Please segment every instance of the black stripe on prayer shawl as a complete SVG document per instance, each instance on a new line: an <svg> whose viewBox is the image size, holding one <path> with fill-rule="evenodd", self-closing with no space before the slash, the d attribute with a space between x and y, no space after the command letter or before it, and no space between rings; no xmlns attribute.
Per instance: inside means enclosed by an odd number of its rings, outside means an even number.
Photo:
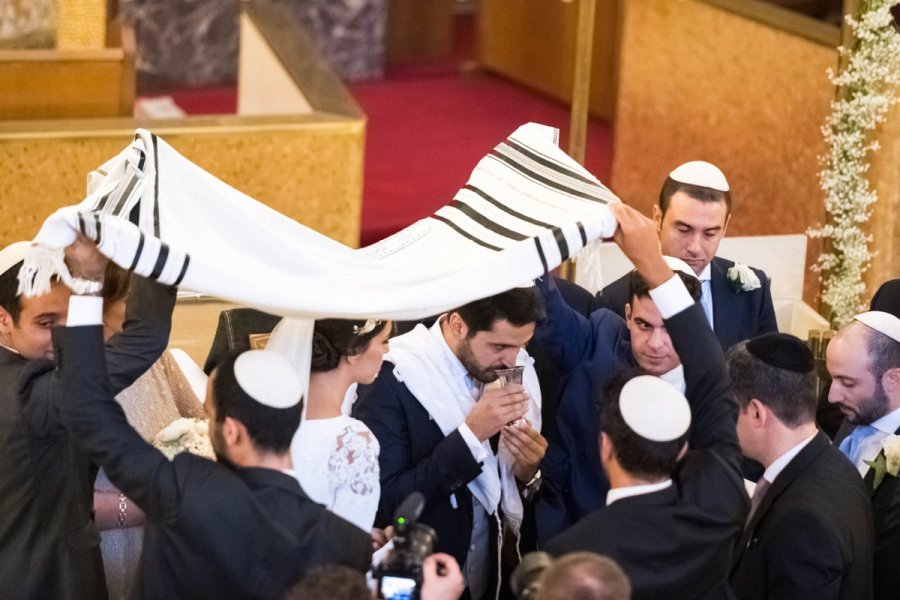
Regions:
<svg viewBox="0 0 900 600"><path fill-rule="evenodd" d="M95 208L95 210L99 212L102 211L111 195L113 193L112 191L101 197Z"/></svg>
<svg viewBox="0 0 900 600"><path fill-rule="evenodd" d="M186 274L190 261L190 257L187 253L185 255L181 270L176 280L173 284L173 286L178 286L181 282Z"/></svg>
<svg viewBox="0 0 900 600"><path fill-rule="evenodd" d="M86 230L86 224L83 217L82 213L79 212L77 216L78 216L79 226L80 231L83 235L87 235Z"/></svg>
<svg viewBox="0 0 900 600"><path fill-rule="evenodd" d="M153 146L154 172L154 196L153 200L154 234L156 237L160 237L159 216L158 189L159 191L159 166L157 144L157 138L156 134L151 134L151 138Z"/></svg>
<svg viewBox="0 0 900 600"><path fill-rule="evenodd" d="M539 154L532 150L513 141L512 138L508 138L504 143L520 153L530 158L536 162L550 169L557 171L566 176L590 185L595 186L596 182L591 180L559 163Z"/></svg>
<svg viewBox="0 0 900 600"><path fill-rule="evenodd" d="M94 213L93 215L95 223L96 234L96 238L95 242L98 247L101 243L102 238L101 229L101 223L100 218L98 214Z"/></svg>
<svg viewBox="0 0 900 600"><path fill-rule="evenodd" d="M143 171L143 166L145 162L146 155L142 149L138 148L139 154L140 152L140 157L138 165L138 170ZM135 134L133 141L140 139L140 134Z"/></svg>
<svg viewBox="0 0 900 600"><path fill-rule="evenodd" d="M152 271L149 276L150 279L157 280L165 267L169 252L169 248L165 243L161 243L160 250L156 262Z"/></svg>
<svg viewBox="0 0 900 600"><path fill-rule="evenodd" d="M502 226L491 220L466 203L459 200L453 200L449 206L458 209L474 221L493 232L499 235L518 241L523 240L530 237Z"/></svg>
<svg viewBox="0 0 900 600"><path fill-rule="evenodd" d="M129 270L133 271L136 267L141 256L145 242L145 237L143 232L139 230L139 242L135 254L134 258Z"/></svg>
<svg viewBox="0 0 900 600"><path fill-rule="evenodd" d="M523 214L516 211L496 200L485 192L470 184L466 184L465 189L471 191L496 207L519 219L529 223L535 225L548 229L553 228L552 224L546 223Z"/></svg>
<svg viewBox="0 0 900 600"><path fill-rule="evenodd" d="M591 201L600 202L606 204L608 201L596 195L580 191L554 181L526 167L517 161L498 152L494 149L488 156L499 160L508 165L515 170L538 182L548 187L554 188L570 195Z"/></svg>
<svg viewBox="0 0 900 600"><path fill-rule="evenodd" d="M553 227L552 231L558 247L561 257L561 261L564 261L569 258L569 249L567 241L563 232L561 228L557 227Z"/></svg>
<svg viewBox="0 0 900 600"><path fill-rule="evenodd" d="M532 239L534 239L536 246L537 251L543 267L545 273L549 272L548 264L544 253L540 239L536 237Z"/></svg>
<svg viewBox="0 0 900 600"><path fill-rule="evenodd" d="M446 224L458 233L464 237L488 249L496 251L501 251L502 249L486 242L465 231L459 226L448 219L442 216L435 214L431 217Z"/></svg>
<svg viewBox="0 0 900 600"><path fill-rule="evenodd" d="M112 212L112 214L118 216L121 212L138 180L137 176L133 175L130 179L115 208Z"/></svg>
<svg viewBox="0 0 900 600"><path fill-rule="evenodd" d="M585 229L582 222L578 221L576 224L581 237L582 242L582 246L586 246L588 242Z"/></svg>

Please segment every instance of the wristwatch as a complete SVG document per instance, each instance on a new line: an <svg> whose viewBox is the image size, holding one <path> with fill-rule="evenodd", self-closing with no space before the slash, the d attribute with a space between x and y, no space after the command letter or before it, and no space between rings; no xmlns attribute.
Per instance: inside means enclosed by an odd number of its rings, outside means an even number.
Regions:
<svg viewBox="0 0 900 600"><path fill-rule="evenodd" d="M542 480L542 474L540 469L538 469L533 476L524 486L521 492L522 497L525 499L529 499L535 495L540 488Z"/></svg>

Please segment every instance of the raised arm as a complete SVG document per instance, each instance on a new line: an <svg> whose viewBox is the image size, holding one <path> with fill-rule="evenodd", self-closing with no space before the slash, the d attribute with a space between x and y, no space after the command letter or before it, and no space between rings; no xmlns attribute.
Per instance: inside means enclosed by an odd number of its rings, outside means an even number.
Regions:
<svg viewBox="0 0 900 600"><path fill-rule="evenodd" d="M161 519L176 510L179 498L173 465L161 453L146 442L128 423L122 409L113 397L105 358L102 328L99 324L102 312L101 298L75 296L71 300L68 326L54 331L55 349L61 383L67 393L59 399L62 421L69 430L70 438L104 469L110 481L138 505L153 520Z"/></svg>
<svg viewBox="0 0 900 600"><path fill-rule="evenodd" d="M546 316L536 327L533 342L540 345L562 374L567 373L578 366L584 358L590 346L592 331L592 327L589 320L566 303L551 276L546 274L534 282L545 301Z"/></svg>

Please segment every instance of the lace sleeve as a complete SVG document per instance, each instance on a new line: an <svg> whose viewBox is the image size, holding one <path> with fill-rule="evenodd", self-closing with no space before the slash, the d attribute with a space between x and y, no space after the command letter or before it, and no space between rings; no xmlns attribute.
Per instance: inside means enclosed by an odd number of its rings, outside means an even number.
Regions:
<svg viewBox="0 0 900 600"><path fill-rule="evenodd" d="M380 496L379 467L378 459L380 448L377 440L374 435L362 422L354 420L339 431L335 439L335 445L328 462L329 480L334 500L332 511L367 531L371 529Z"/></svg>

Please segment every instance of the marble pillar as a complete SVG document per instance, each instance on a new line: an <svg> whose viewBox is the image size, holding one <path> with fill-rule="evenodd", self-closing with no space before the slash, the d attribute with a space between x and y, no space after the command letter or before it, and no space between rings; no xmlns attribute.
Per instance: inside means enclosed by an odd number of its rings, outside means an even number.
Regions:
<svg viewBox="0 0 900 600"><path fill-rule="evenodd" d="M55 27L54 0L0 0L0 49L17 49L52 48L55 43Z"/></svg>

